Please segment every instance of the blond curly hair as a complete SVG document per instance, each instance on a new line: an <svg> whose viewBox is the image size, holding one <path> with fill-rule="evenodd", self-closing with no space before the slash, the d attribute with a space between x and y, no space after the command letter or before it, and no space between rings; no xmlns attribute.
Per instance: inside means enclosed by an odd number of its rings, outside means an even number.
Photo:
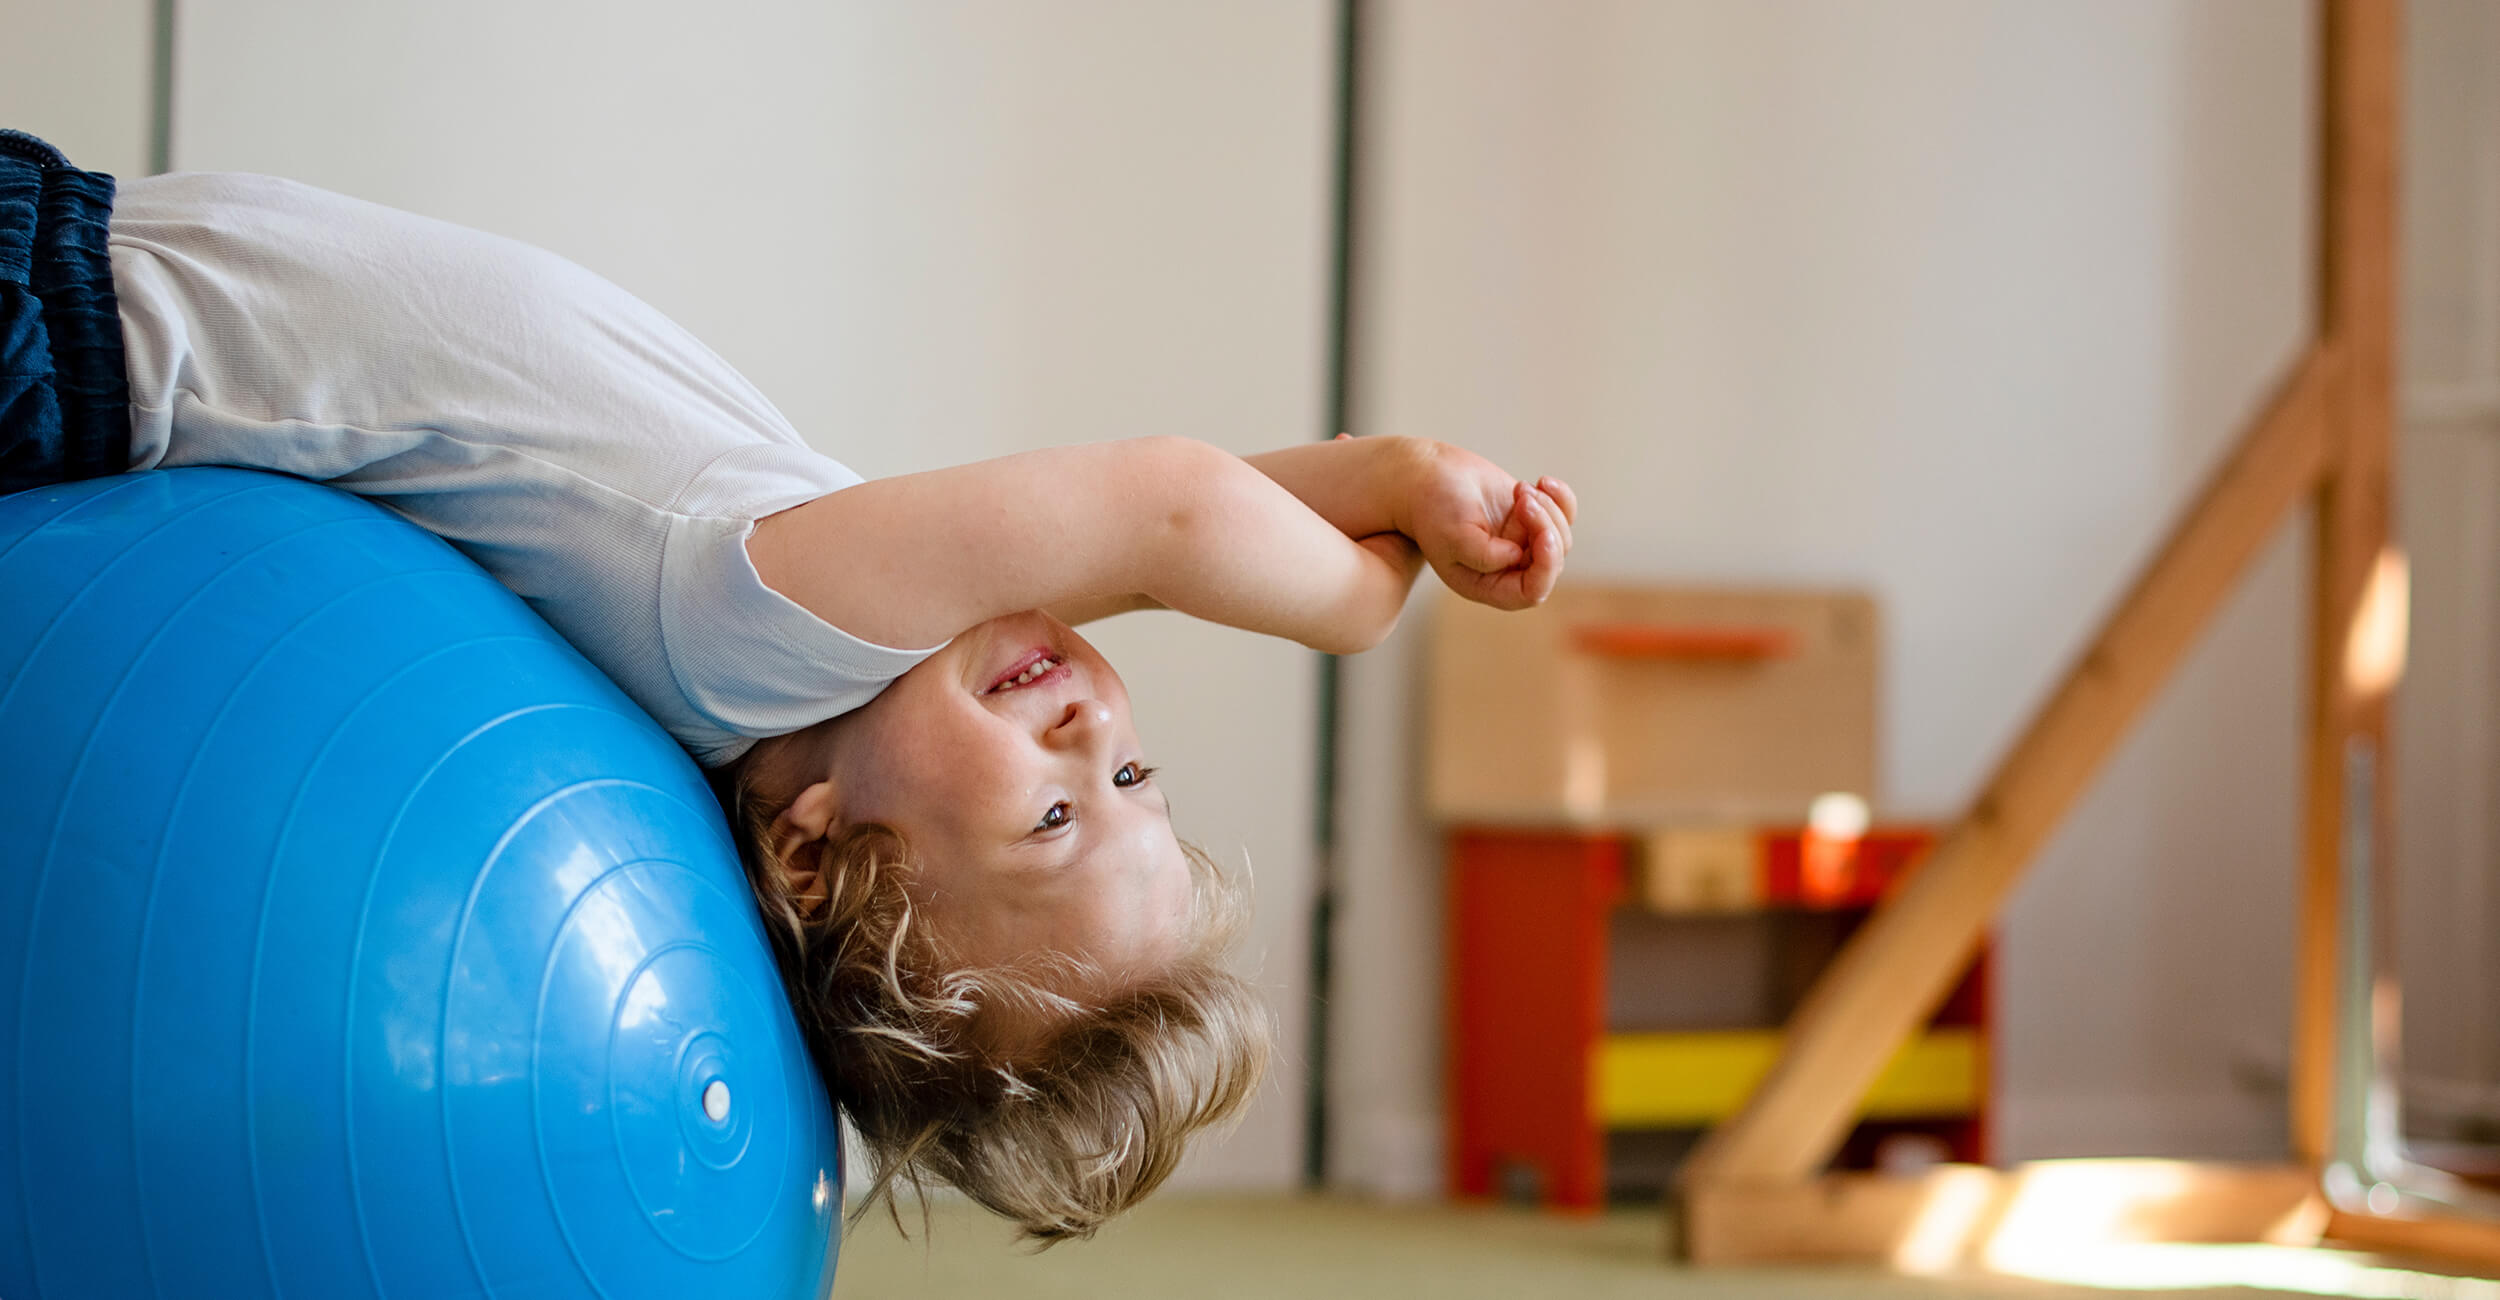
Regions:
<svg viewBox="0 0 2500 1300"><path fill-rule="evenodd" d="M1012 968L961 965L918 915L906 886L916 868L903 837L883 824L850 824L798 850L809 862L784 861L769 831L790 798L756 786L748 763L713 774L739 841L741 857L804 1039L829 1093L865 1144L871 1167L871 1189L850 1215L853 1222L883 1202L900 1223L896 1191L949 1185L1015 1225L1022 1236L1043 1246L1086 1237L1153 1191L1175 1168L1190 1135L1236 1118L1264 1074L1273 1028L1252 987L1220 962L1250 911L1245 879L1184 843L1195 887L1184 954L1157 975L1096 999L1070 991L1102 986L1080 962L1065 956L1039 958ZM812 871L818 880L803 906L793 878Z"/></svg>

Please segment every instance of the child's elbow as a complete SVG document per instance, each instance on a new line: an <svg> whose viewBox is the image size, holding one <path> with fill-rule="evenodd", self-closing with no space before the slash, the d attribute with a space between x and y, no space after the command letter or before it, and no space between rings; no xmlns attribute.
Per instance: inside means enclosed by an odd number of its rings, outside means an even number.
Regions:
<svg viewBox="0 0 2500 1300"><path fill-rule="evenodd" d="M1328 653L1346 655L1363 653L1379 647L1396 627L1397 619L1393 616L1383 620L1377 620L1354 629L1336 644L1318 647Z"/></svg>
<svg viewBox="0 0 2500 1300"><path fill-rule="evenodd" d="M1399 534L1381 534L1358 541L1367 562L1351 616L1340 620L1346 645L1331 653L1359 653L1373 649L1386 640L1397 627L1421 568L1420 554L1411 542Z"/></svg>
<svg viewBox="0 0 2500 1300"><path fill-rule="evenodd" d="M1304 643L1311 648L1325 653L1341 655L1359 654L1376 648L1396 629L1403 609L1405 588L1402 583L1395 593L1370 593L1354 607L1326 620Z"/></svg>

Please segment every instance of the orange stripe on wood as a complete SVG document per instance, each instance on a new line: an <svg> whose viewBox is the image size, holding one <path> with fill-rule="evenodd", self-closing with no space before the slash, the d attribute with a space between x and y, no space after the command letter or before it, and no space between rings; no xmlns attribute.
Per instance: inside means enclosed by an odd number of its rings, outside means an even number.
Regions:
<svg viewBox="0 0 2500 1300"><path fill-rule="evenodd" d="M1758 661L1791 657L1797 651L1797 638L1792 630L1778 626L1732 627L1636 623L1586 623L1575 626L1571 633L1573 646L1579 653L1608 658L1631 659Z"/></svg>

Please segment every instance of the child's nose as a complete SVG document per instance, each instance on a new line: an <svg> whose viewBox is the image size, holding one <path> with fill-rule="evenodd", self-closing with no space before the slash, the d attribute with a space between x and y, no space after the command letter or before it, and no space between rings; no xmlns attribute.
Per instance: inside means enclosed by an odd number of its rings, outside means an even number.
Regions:
<svg viewBox="0 0 2500 1300"><path fill-rule="evenodd" d="M1046 734L1046 740L1054 746L1064 748L1077 747L1097 743L1108 734L1112 718L1110 709L1104 702L1092 699L1074 701Z"/></svg>

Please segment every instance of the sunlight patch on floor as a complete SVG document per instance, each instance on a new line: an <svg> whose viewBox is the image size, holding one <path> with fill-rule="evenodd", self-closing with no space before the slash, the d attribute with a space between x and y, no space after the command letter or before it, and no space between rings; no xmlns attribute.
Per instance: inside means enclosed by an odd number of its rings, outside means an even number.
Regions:
<svg viewBox="0 0 2500 1300"><path fill-rule="evenodd" d="M2036 1252L2017 1259L1995 1259L2000 1271L2038 1280L2113 1290L2160 1291L2237 1287L2300 1294L2382 1300L2500 1300L2500 1282L2416 1271L2375 1261L2372 1257L2328 1250L2260 1245L2142 1244L2098 1247L2089 1252Z"/></svg>

